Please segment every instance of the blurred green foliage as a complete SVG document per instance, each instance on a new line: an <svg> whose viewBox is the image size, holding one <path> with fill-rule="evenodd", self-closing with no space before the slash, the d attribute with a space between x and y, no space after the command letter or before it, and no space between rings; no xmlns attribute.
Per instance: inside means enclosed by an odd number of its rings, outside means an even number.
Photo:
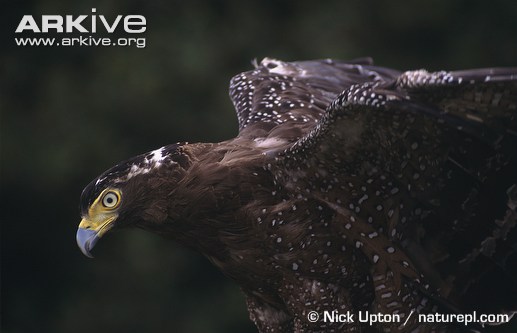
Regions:
<svg viewBox="0 0 517 333"><path fill-rule="evenodd" d="M13 2L3 10L0 89L1 221L1 331L8 333L31 332L254 332L238 288L199 255L153 235L138 231L119 232L109 236L97 246L95 260L85 259L75 245L75 233L79 219L77 205L82 187L104 170L125 158L177 141L219 141L235 136L238 126L226 89L232 75L250 69L250 60L267 56L288 60L374 56L378 65L407 69L427 68L431 70L517 65L517 7L514 0L475 1L470 0L390 1L371 0L331 1L217 1L111 0L93 4L88 1L41 0L29 2ZM119 14L139 14L147 17L147 48L115 47L17 47L14 43L14 32L23 14L90 14L92 7L109 18Z"/></svg>

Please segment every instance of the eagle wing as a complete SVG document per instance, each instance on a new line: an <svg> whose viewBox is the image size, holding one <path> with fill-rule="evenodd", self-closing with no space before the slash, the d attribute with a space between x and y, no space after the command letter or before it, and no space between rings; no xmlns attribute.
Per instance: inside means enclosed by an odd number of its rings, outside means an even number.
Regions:
<svg viewBox="0 0 517 333"><path fill-rule="evenodd" d="M368 58L358 59L348 62L325 60L287 62L266 58L256 65L254 70L242 73L232 78L230 85L230 96L235 107L238 119L240 133L249 126L254 124L289 125L303 124L307 129L316 124L325 113L327 106L345 89L354 84L373 81L378 83L392 80L401 73L397 71L385 68L372 66L372 60Z"/></svg>
<svg viewBox="0 0 517 333"><path fill-rule="evenodd" d="M328 107L316 126L276 158L276 162L270 168L278 183L289 189L293 196L310 197L333 209L346 227L341 229L349 241L363 244L363 253L372 259L372 266L383 264L396 277L403 274L414 280L416 271L425 277L425 288L438 299L463 308L471 306L486 307L491 311L517 309L517 254L516 215L517 191L517 68L428 73L422 70L403 73L393 80L374 80L346 86ZM382 236L371 239L364 230L374 231ZM402 253L399 262L394 262L397 253ZM403 272L410 265L412 269L408 274Z"/></svg>

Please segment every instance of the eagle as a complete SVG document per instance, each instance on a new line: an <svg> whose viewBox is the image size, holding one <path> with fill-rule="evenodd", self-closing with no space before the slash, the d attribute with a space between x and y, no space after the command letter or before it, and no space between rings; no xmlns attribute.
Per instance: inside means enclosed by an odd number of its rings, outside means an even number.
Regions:
<svg viewBox="0 0 517 333"><path fill-rule="evenodd" d="M505 324L517 309L517 67L428 72L424 70L401 71L375 66L369 57L345 62L331 59L288 62L267 58L230 80L230 96L237 113L239 130L237 137L218 143L174 143L131 158L110 168L85 187L80 198L81 221L77 233L77 245L87 257L99 239L112 230L137 227L155 233L201 253L239 286L245 296L249 315L260 333L287 332L461 332L482 331L486 324ZM490 323L478 317L481 313L497 315ZM471 322L458 319L469 314L478 315Z"/></svg>

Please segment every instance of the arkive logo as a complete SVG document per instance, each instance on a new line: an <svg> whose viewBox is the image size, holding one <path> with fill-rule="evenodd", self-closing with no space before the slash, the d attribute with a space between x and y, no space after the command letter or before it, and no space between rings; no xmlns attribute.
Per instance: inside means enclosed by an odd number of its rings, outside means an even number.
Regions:
<svg viewBox="0 0 517 333"><path fill-rule="evenodd" d="M110 34L117 33L117 35L126 34L133 36L146 32L146 18L142 15L118 15L111 19L102 14L97 14L96 8L91 8L91 15L42 15L39 17L31 15L24 15L21 19L15 31L16 34L28 33L47 34L45 33L60 34L68 34L61 38L39 37L32 37L28 38L16 37L15 40L18 46L134 46L141 48L145 47L145 38L111 38ZM102 38L91 36L98 33L105 34L107 33L109 37ZM69 37L69 34L79 35L79 37ZM89 34L89 36L84 36L84 34Z"/></svg>
<svg viewBox="0 0 517 333"><path fill-rule="evenodd" d="M76 17L70 15L41 15L41 29L32 15L24 15L19 24L15 32L20 33L27 30L37 33L46 33L54 29L55 32L62 33L64 32L69 33L76 31L82 33L97 33L97 19L99 19L106 32L111 33L115 32L122 19L123 22L123 28L126 33L143 33L146 29L146 18L141 15L126 15L128 16L119 15L110 23L108 19L103 15L91 15L91 31L88 30L81 24L87 19L88 15L80 15ZM92 8L92 13L96 13L96 8Z"/></svg>

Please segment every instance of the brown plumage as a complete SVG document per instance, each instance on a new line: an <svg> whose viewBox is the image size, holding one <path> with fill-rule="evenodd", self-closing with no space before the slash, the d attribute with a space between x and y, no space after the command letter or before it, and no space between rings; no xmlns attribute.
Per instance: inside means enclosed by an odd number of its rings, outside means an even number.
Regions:
<svg viewBox="0 0 517 333"><path fill-rule="evenodd" d="M369 59L346 62L327 60L288 63L265 58L255 69L232 78L230 93L239 117L239 135L232 140L211 144L173 144L125 161L102 174L85 188L81 198L82 221L76 238L86 256L105 231L122 227L139 227L177 241L204 254L228 276L237 282L246 295L250 316L261 332L455 332L479 329L480 324L426 323L418 320L418 313L510 313L517 310L517 119L517 68L507 68L431 73L424 71L401 72L372 65ZM358 313L398 314L402 322L369 324L358 321ZM324 322L323 315L335 311L355 314L354 322ZM311 310L321 316L317 322L309 320Z"/></svg>

